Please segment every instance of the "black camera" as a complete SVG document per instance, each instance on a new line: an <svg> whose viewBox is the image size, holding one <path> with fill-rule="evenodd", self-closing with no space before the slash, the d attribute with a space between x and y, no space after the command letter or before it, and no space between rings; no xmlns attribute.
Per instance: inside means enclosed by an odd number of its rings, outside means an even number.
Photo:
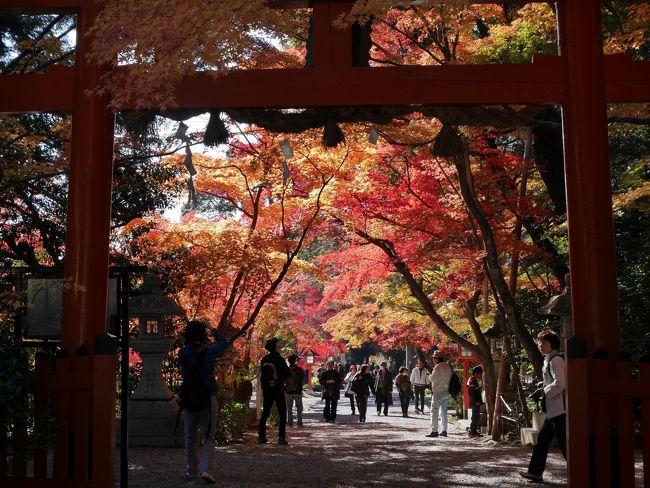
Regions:
<svg viewBox="0 0 650 488"><path fill-rule="evenodd" d="M542 393L541 388L543 388L543 382L541 382L537 384L537 389L527 397L531 400L537 402L541 400L542 398Z"/></svg>

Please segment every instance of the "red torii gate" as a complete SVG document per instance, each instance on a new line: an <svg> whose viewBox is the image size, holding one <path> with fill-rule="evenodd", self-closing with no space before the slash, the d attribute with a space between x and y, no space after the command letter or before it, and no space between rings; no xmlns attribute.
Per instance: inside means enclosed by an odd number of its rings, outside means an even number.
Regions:
<svg viewBox="0 0 650 488"><path fill-rule="evenodd" d="M597 349L618 351L620 344L606 116L607 102L640 102L650 100L650 63L634 61L625 55L602 56L600 0L557 0L561 55L539 57L530 65L504 65L377 68L352 67L352 29L334 30L330 21L350 8L353 1L278 1L276 6L313 8L313 69L243 70L217 79L198 73L183 80L175 91L179 108L234 107L280 108L420 104L449 104L550 103L562 105L574 334L586 340L586 351L577 351L570 341L568 353L569 483L573 487L584 486L589 476L589 406L604 394L586 386L586 363L581 359ZM114 116L107 108L109 99L85 93L96 85L102 69L85 61L88 40L85 35L101 4L93 0L0 0L0 13L77 13L77 44L75 68L52 67L48 74L0 76L0 112L69 111L73 113L68 219L66 241L65 277L72 285L64 293L62 345L69 352L85 344L95 359L102 355L91 341L104 333L107 287ZM47 486L113 486L114 477L114 418L100 418L96 411L78 436L92 431L92 471L88 473L86 451L71 473L65 453L55 457L54 479ZM114 386L110 361L97 361L95 376L85 376L86 393L69 396L71 415L87 418L82 402L109 403L103 411L113 412ZM609 484L611 460L608 435L595 439L597 486ZM88 359L71 357L65 374L87 368ZM621 460L621 477L630 486L629 460ZM47 480L13 478L26 486L41 485ZM607 377L620 368L611 360L602 372ZM475 3L520 3L520 0L475 0ZM649 460L650 436L645 432L644 457ZM644 428L650 420L650 401L645 396L646 414ZM66 440L57 439L57 447L69 452ZM650 480L650 463L645 462L645 480Z"/></svg>

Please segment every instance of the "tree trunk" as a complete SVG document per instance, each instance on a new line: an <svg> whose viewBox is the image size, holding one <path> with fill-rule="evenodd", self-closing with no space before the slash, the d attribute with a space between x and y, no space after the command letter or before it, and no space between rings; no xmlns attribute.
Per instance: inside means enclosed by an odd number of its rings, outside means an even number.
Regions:
<svg viewBox="0 0 650 488"><path fill-rule="evenodd" d="M494 405L494 414L491 434L494 441L499 441L502 433L501 428L501 421L502 407L501 396L503 393L505 385L505 374L508 362L505 354L501 354L501 359L499 367L498 377Z"/></svg>
<svg viewBox="0 0 650 488"><path fill-rule="evenodd" d="M461 153L452 156L457 172L461 193L469 214L476 222L479 227L486 254L485 260L488 273L503 306L508 324L518 337L537 373L541 375L542 356L538 349L536 344L531 335L523 324L513 296L508 288L499 261L499 256L495 238L490 224L481 206L475 191L471 171L468 151L465 144L465 150Z"/></svg>

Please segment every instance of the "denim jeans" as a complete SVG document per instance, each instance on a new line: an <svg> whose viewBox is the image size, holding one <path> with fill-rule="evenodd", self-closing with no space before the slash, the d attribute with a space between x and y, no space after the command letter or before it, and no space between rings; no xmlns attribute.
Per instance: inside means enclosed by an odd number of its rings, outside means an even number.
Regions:
<svg viewBox="0 0 650 488"><path fill-rule="evenodd" d="M448 423L448 418L447 414L449 395L448 391L443 393L434 393L432 398L431 413L431 432L438 432L438 423L439 417L443 433L447 431Z"/></svg>
<svg viewBox="0 0 650 488"><path fill-rule="evenodd" d="M288 425L293 426L293 405L295 401L297 416L297 420L298 424L302 424L303 419L302 416L303 410L302 393L291 394L287 393L286 396L287 409L288 419Z"/></svg>
<svg viewBox="0 0 650 488"><path fill-rule="evenodd" d="M186 462L186 469L189 476L194 477L203 472L209 472L214 448L214 442L216 430L216 422L217 418L216 414L217 408L216 396L211 396L211 403L210 407L198 412L193 412L183 411L184 417L184 430ZM198 455L199 443L199 431L203 444L201 450L200 459Z"/></svg>
<svg viewBox="0 0 650 488"><path fill-rule="evenodd" d="M474 434L478 433L480 417L480 404L478 405L472 403L471 407L472 411L471 420L469 431L470 433Z"/></svg>

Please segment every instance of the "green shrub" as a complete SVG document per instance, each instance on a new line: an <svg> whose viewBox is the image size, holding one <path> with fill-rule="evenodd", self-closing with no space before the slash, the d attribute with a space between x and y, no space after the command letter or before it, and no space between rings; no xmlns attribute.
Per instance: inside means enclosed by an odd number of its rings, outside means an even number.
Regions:
<svg viewBox="0 0 650 488"><path fill-rule="evenodd" d="M232 402L223 406L220 411L217 419L216 436L216 440L219 445L241 439L248 428L250 423L249 410L248 406L242 403L236 402Z"/></svg>

